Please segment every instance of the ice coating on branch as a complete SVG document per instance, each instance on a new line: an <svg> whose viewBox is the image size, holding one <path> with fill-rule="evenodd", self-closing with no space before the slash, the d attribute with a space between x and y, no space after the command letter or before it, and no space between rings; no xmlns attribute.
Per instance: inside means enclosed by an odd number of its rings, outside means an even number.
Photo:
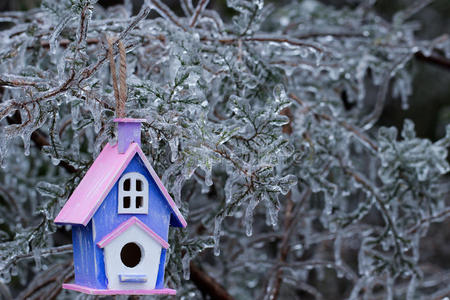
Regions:
<svg viewBox="0 0 450 300"><path fill-rule="evenodd" d="M352 299L423 297L427 273L421 274L420 248L432 223L445 221L449 215L446 202L448 181L444 175L448 172L447 149L450 142L450 125L444 138L432 141L416 136L413 123L407 120L401 129L378 127L379 114L391 95L399 98L404 109L408 108L414 76L411 60L422 55L427 59L450 57L449 39L445 34L427 41L416 38L417 25L404 18L408 11L396 16L393 22L377 15L370 0L340 9L311 0L272 5L259 0L228 0L227 4L233 13L231 20L225 19L210 1L181 0L181 9L175 12L162 0L149 0L141 7L133 6L133 1L105 9L92 1L43 1L43 8L22 12L2 12L0 19L7 21L7 28L0 32L0 83L2 90L0 109L0 159L5 175L0 174L0 275L2 280L39 278L55 265L62 266L72 258L66 255L45 256L55 230L52 219L107 142L116 143L115 104L103 35L120 37L127 48L128 79L127 117L148 119L142 130L142 149L190 225L184 230L170 230L166 284L178 289L183 296L194 298L200 295L189 281L192 262L227 289L232 296L252 299L293 297L291 293L308 293L318 299L331 298L322 284L345 286L346 296ZM359 253L357 258L349 258L348 253ZM157 14L147 17L151 7ZM22 283L32 288L35 281Z"/></svg>
<svg viewBox="0 0 450 300"><path fill-rule="evenodd" d="M61 21L57 24L51 35L49 39L50 48L50 52L52 55L56 55L57 47L58 49L57 40L63 30L70 21L75 17L71 11L69 11L63 16Z"/></svg>

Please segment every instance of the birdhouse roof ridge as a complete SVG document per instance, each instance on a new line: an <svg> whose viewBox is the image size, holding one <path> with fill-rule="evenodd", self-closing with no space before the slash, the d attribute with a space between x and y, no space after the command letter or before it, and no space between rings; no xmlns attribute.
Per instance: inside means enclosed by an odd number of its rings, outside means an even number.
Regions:
<svg viewBox="0 0 450 300"><path fill-rule="evenodd" d="M63 207L54 221L56 224L81 224L86 226L121 175L136 154L140 157L145 166L158 187L161 193L167 202L174 216L182 227L186 227L187 223L170 195L164 186L148 160L137 143L132 143L128 148L126 152L121 155L118 151L118 145L112 145L108 143L101 152L89 169L81 181Z"/></svg>
<svg viewBox="0 0 450 300"><path fill-rule="evenodd" d="M150 236L164 248L167 249L169 248L169 244L161 237L157 234L140 220L136 217L132 217L122 223L115 229L100 240L97 244L100 248L104 248L106 246L119 236L129 228L134 225L135 225L142 229L146 233Z"/></svg>

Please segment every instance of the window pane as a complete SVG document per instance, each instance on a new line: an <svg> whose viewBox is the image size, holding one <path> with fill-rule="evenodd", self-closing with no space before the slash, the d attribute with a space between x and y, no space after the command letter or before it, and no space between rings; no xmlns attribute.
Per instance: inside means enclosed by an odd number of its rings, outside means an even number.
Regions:
<svg viewBox="0 0 450 300"><path fill-rule="evenodd" d="M140 208L143 207L143 197L141 196L137 196L136 199L136 208Z"/></svg>
<svg viewBox="0 0 450 300"><path fill-rule="evenodd" d="M136 191L142 191L142 181L138 179L136 181Z"/></svg>
<svg viewBox="0 0 450 300"><path fill-rule="evenodd" d="M123 190L126 191L130 191L130 179L126 179L123 184Z"/></svg>
<svg viewBox="0 0 450 300"><path fill-rule="evenodd" d="M130 206L131 198L128 196L124 197L123 198L123 207L126 208L130 208Z"/></svg>

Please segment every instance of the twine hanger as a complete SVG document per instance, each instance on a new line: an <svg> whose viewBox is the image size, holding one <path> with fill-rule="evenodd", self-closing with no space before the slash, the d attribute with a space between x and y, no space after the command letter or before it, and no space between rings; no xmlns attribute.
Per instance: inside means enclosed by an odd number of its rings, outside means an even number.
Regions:
<svg viewBox="0 0 450 300"><path fill-rule="evenodd" d="M120 61L119 66L119 81L120 85L118 85L117 78L116 67L114 59L113 49L113 45L117 39L113 38L107 37L108 47L108 56L110 63L110 68L112 79L114 94L116 101L116 118L125 118L125 104L127 100L127 87L126 78L127 74L126 69L126 53L125 48L122 41L120 39L118 43Z"/></svg>

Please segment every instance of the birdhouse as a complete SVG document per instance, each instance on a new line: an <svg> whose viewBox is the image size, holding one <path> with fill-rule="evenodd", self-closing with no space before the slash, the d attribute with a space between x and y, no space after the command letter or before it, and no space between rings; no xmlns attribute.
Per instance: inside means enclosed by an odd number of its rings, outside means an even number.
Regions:
<svg viewBox="0 0 450 300"><path fill-rule="evenodd" d="M130 295L175 294L176 290L164 288L164 270L167 251L169 247L168 240L169 226L186 227L187 224L176 205L140 148L141 122L146 120L124 118L115 120L118 124L118 141L116 145L107 144L101 152L55 219L55 224L72 224L72 234L75 283L63 284L63 288L96 295L116 295L121 294Z"/></svg>

